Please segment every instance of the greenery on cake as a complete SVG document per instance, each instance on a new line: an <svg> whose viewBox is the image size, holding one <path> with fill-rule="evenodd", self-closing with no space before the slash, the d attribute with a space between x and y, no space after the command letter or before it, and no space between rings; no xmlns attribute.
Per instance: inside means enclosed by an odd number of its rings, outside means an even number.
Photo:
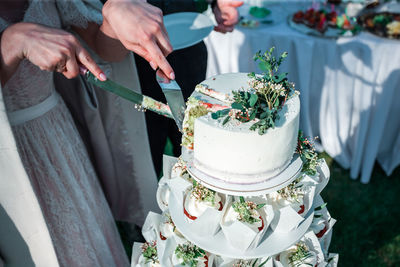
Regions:
<svg viewBox="0 0 400 267"><path fill-rule="evenodd" d="M182 145L188 148L189 149L193 149L194 135L194 120L205 115L209 113L209 111L199 100L194 97L189 97L188 101L187 102L187 108L185 112L185 117L183 123L183 130Z"/></svg>
<svg viewBox="0 0 400 267"><path fill-rule="evenodd" d="M183 244L179 244L175 250L175 254L178 259L182 260L182 265L187 265L191 267L196 267L198 263L198 259L206 257L206 252L202 249L190 243L187 243Z"/></svg>
<svg viewBox="0 0 400 267"><path fill-rule="evenodd" d="M313 266L309 263L304 262L313 255L311 253L308 247L303 242L299 242L301 243L296 244L296 249L293 253L292 252L288 258L289 259L289 263L293 266L299 266L303 264Z"/></svg>
<svg viewBox="0 0 400 267"><path fill-rule="evenodd" d="M238 261L234 263L232 267L261 267L265 265L268 261L271 258L267 258L266 260L257 265L257 263L262 259L248 260L238 260Z"/></svg>
<svg viewBox="0 0 400 267"><path fill-rule="evenodd" d="M302 179L303 178L299 177L287 186L277 191L278 194L282 197L290 201L293 201L300 202L299 197L300 196L304 194L303 188L303 184L299 184Z"/></svg>
<svg viewBox="0 0 400 267"><path fill-rule="evenodd" d="M142 254L145 259L145 263L149 263L150 262L155 263L159 263L157 252L156 241L151 241L153 242L146 242L141 246L142 252Z"/></svg>
<svg viewBox="0 0 400 267"><path fill-rule="evenodd" d="M212 204L213 205L215 205L215 198L216 194L215 191L212 190L205 187L199 183L197 183L194 179L193 182L193 187L191 192L191 196L195 198L196 200L201 201L208 202Z"/></svg>
<svg viewBox="0 0 400 267"><path fill-rule="evenodd" d="M234 211L238 213L238 220L244 222L251 224L258 222L261 220L258 216L254 218L254 211L260 209L266 205L265 203L261 204L255 204L257 203L251 201L247 201L242 197L241 196L239 201L237 201L233 202L232 207Z"/></svg>
<svg viewBox="0 0 400 267"><path fill-rule="evenodd" d="M318 153L316 152L312 142L309 138L303 136L303 135L302 131L299 131L298 140L298 144L296 150L296 154L297 152L300 156L303 162L302 172L306 173L308 175L315 175L317 172L317 168L319 164L319 160Z"/></svg>
<svg viewBox="0 0 400 267"><path fill-rule="evenodd" d="M232 91L233 98L233 102L230 109L226 109L212 113L212 119L218 119L224 117L222 124L226 124L229 120L234 119L244 123L255 121L251 126L249 130L257 131L261 135L265 134L268 129L275 127L275 123L279 118L279 112L287 100L294 93L294 85L287 80L287 73L280 73L279 68L283 61L288 56L286 51L277 58L273 57L274 47L264 53L257 52L253 59L258 62L259 68L263 71L262 75L256 75L254 72L249 74L249 90Z"/></svg>

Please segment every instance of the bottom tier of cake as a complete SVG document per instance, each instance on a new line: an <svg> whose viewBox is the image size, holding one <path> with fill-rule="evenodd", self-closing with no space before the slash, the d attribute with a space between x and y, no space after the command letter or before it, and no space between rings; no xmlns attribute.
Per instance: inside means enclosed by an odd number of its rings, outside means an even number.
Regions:
<svg viewBox="0 0 400 267"><path fill-rule="evenodd" d="M171 157L164 157L164 177L160 180L157 198L162 214L150 212L142 228L142 233L147 242L143 244L135 243L133 247L132 266L160 266L164 267L193 266L207 266L238 267L243 266L262 267L276 267L337 266L338 255L328 252L333 226L335 221L330 215L320 194L329 179L329 169L324 161L319 160L314 174L302 172L295 181L275 192L260 196L244 197L232 196L216 192L195 181L187 172L185 162Z"/></svg>

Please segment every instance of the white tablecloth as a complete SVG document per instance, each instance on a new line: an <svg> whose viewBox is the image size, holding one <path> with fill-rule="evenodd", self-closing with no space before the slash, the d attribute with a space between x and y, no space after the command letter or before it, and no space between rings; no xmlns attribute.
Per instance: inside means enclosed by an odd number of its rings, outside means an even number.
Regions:
<svg viewBox="0 0 400 267"><path fill-rule="evenodd" d="M280 23L270 26L261 26L256 29L237 28L233 33L223 35L214 31L206 40L209 54L207 76L224 73L259 71L252 59L256 51L269 49L272 45L276 47L279 54L286 50L289 54L281 69L289 73L289 79L294 82L301 95L301 129L309 136L319 136L322 148L345 168L350 168L352 178L356 180L361 173L361 183L368 183L376 159L389 176L396 166L400 164L400 83L400 41L382 39L367 33L363 33L353 38L342 38L335 40L307 36L290 28L286 22L287 15L292 12L286 5L274 9L282 18Z"/></svg>

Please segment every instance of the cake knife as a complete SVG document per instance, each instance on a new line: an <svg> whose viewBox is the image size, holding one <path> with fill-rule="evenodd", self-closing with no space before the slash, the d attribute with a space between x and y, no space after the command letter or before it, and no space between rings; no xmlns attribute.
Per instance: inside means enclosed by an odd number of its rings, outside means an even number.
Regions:
<svg viewBox="0 0 400 267"><path fill-rule="evenodd" d="M183 126L184 114L186 107L184 99L181 88L175 80L171 80L167 81L156 74L156 79L162 90L164 94L171 111L173 117L178 127L181 132L183 131Z"/></svg>
<svg viewBox="0 0 400 267"><path fill-rule="evenodd" d="M96 78L90 71L86 70L82 73L88 82L93 84L102 89L117 95L131 102L132 102L140 107L145 110L150 110L154 112L169 118L173 118L169 106L161 102L154 100L154 99L136 92L132 90L120 85L108 79L105 81L101 81Z"/></svg>

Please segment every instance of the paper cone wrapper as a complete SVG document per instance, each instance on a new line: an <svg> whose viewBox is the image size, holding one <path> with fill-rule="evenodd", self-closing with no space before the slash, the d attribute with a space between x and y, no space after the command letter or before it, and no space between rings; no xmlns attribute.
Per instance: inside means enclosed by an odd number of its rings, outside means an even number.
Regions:
<svg viewBox="0 0 400 267"><path fill-rule="evenodd" d="M322 237L320 238L319 239L321 247L325 255L327 255L329 250L329 248L331 241L333 231L333 227L336 222L336 220L332 218L331 218L329 222L328 229Z"/></svg>
<svg viewBox="0 0 400 267"><path fill-rule="evenodd" d="M170 235L169 236L164 232L165 230L164 226L168 220L168 217L166 213L169 213L167 212L166 212L162 214L163 218L159 225L158 224L158 228L160 240L162 242L166 242L166 240L162 240L161 238L161 234L165 239L173 238L177 244L182 244L187 242L187 241L179 231L175 228L175 231Z"/></svg>
<svg viewBox="0 0 400 267"><path fill-rule="evenodd" d="M183 203L184 196L185 196L188 191L192 188L192 183L189 182L181 178L173 178L168 181L168 185L170 189L172 194L173 194L176 201L178 201L178 203Z"/></svg>
<svg viewBox="0 0 400 267"><path fill-rule="evenodd" d="M135 242L133 245L132 250L131 263L131 267L136 267L139 261L139 259L142 253L142 248L140 247L144 244L143 243Z"/></svg>
<svg viewBox="0 0 400 267"><path fill-rule="evenodd" d="M200 236L208 236L213 237L220 229L220 221L226 209L226 205L227 199L225 195L218 193L221 198L221 200L223 207L222 211L218 211L217 209L207 208L204 213L198 216L196 220L191 220L185 215L183 209L184 205L182 202L182 216L185 216L185 218L188 223L188 227L193 234ZM184 202L189 196L189 192L184 198ZM190 215L190 211L189 212Z"/></svg>
<svg viewBox="0 0 400 267"><path fill-rule="evenodd" d="M273 259L273 266L276 267L290 267L288 266L284 266L275 256Z"/></svg>
<svg viewBox="0 0 400 267"><path fill-rule="evenodd" d="M159 214L153 212L149 212L147 216L143 226L142 227L142 234L146 241L149 242L155 240L156 240L159 235L159 229L158 229L160 224L163 219L163 216Z"/></svg>
<svg viewBox="0 0 400 267"><path fill-rule="evenodd" d="M304 240L309 249L317 253L318 261L318 266L324 267L322 266L326 265L324 264L324 260L325 258L321 247L318 239L315 235L313 231L308 231L302 239L303 240Z"/></svg>
<svg viewBox="0 0 400 267"><path fill-rule="evenodd" d="M313 180L306 176L301 182L303 185L306 193L305 194L303 197L304 213L303 211L300 215L303 217L305 217L308 212L313 205L316 188L317 185L314 180Z"/></svg>
<svg viewBox="0 0 400 267"><path fill-rule="evenodd" d="M317 263L316 266L321 267L319 266L324 267L326 264L324 260L324 256L321 249L319 242L313 231L309 231L298 241L300 242L304 242L307 247L316 254L317 259ZM274 256L274 267L289 267L282 264L282 261L281 263L283 253L288 250L285 250L286 251L283 251L279 254ZM287 249L291 249L293 247L291 247ZM292 246L294 246L298 243L297 241L297 243Z"/></svg>
<svg viewBox="0 0 400 267"><path fill-rule="evenodd" d="M159 260L162 267L171 267L173 266L172 261L172 257L174 253L175 249L177 245L175 239L171 238L169 238L165 241L161 241L160 237L158 237L157 242L157 251Z"/></svg>
<svg viewBox="0 0 400 267"><path fill-rule="evenodd" d="M157 189L156 196L157 203L159 207L163 212L167 210L169 207L169 200L171 192L171 191L167 183L162 183L164 184L159 183L159 185ZM161 183L161 180L160 181Z"/></svg>
<svg viewBox="0 0 400 267"><path fill-rule="evenodd" d="M167 179L171 179L171 173L173 166L177 163L178 159L178 158L170 156L164 154L163 157L163 176Z"/></svg>
<svg viewBox="0 0 400 267"><path fill-rule="evenodd" d="M172 257L172 266L175 267L186 267L189 265L183 265L183 263L181 263L180 259L178 259L174 253ZM212 267L214 263L214 258L215 256L213 254L207 253L208 263L208 267Z"/></svg>
<svg viewBox="0 0 400 267"><path fill-rule="evenodd" d="M229 197L225 207L226 209L224 215L221 219L220 225L223 231L225 237L231 246L238 249L245 250L257 247L261 239L262 238L274 217L274 213L272 208L269 204L260 209L258 211L264 222L264 228L260 231L251 228L245 223L239 221L235 221L229 225L225 224L224 220L226 213L232 204L232 199ZM262 202L255 202L258 203L264 203Z"/></svg>
<svg viewBox="0 0 400 267"><path fill-rule="evenodd" d="M337 267L339 259L339 254L334 253L330 253L328 256L327 261L327 265L325 266L330 267Z"/></svg>
<svg viewBox="0 0 400 267"><path fill-rule="evenodd" d="M301 215L299 215L291 206L287 206L275 211L275 216L272 222L271 223L271 227L274 231L282 233L287 233L297 228L299 225L304 219Z"/></svg>
<svg viewBox="0 0 400 267"><path fill-rule="evenodd" d="M317 169L319 176L318 174L318 178L317 182L318 182L315 194L320 194L327 184L328 184L330 175L329 167L327 165L325 160L324 159L320 159L321 163L318 165Z"/></svg>
<svg viewBox="0 0 400 267"><path fill-rule="evenodd" d="M333 227L336 222L336 220L332 218L326 206L320 210L316 210L314 216L316 215L320 215L322 220L324 220L324 223L327 227L325 232L322 237L318 237L323 251L325 255L327 255L331 240L332 235ZM315 196L314 207L319 207L323 205L325 203L320 195ZM312 230L316 220L319 220L315 218L311 226ZM315 233L316 235L319 233Z"/></svg>

